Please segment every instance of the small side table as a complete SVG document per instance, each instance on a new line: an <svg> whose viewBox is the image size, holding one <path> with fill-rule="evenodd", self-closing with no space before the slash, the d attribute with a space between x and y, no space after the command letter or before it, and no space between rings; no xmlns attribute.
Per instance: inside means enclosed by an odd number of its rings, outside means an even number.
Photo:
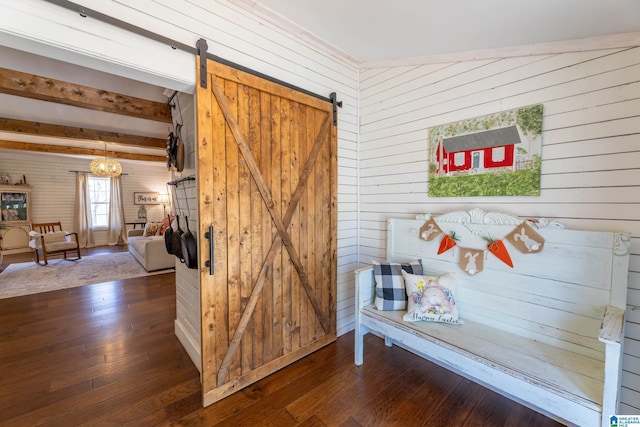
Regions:
<svg viewBox="0 0 640 427"><path fill-rule="evenodd" d="M129 225L133 226L133 229L136 229L136 226L139 225L142 227L140 228L144 228L146 221L132 221L130 222L125 222L125 225Z"/></svg>

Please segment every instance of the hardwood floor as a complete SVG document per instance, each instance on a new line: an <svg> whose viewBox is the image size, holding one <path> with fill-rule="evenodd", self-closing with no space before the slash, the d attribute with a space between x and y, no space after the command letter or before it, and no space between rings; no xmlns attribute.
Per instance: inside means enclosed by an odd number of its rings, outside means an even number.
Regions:
<svg viewBox="0 0 640 427"><path fill-rule="evenodd" d="M40 294L0 300L0 425L19 426L134 425L219 426L416 426L420 425L483 426L549 426L558 424L551 420L397 347L387 348L381 339L370 335L365 338L365 364L357 368L353 363L353 332L339 337L336 343L326 347L249 387L207 408L201 408L199 373L174 335L175 301L174 272Z"/></svg>

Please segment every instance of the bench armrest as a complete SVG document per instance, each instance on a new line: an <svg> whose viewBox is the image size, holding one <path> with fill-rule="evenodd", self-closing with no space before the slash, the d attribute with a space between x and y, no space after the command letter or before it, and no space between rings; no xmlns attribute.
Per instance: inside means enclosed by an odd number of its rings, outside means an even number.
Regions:
<svg viewBox="0 0 640 427"><path fill-rule="evenodd" d="M612 344L621 345L623 338L624 318L625 310L621 308L610 306L606 306L604 316L601 325L598 338L600 341L606 344Z"/></svg>
<svg viewBox="0 0 640 427"><path fill-rule="evenodd" d="M601 342L605 343L605 357L603 398L602 415L602 425L607 425L609 415L618 413L619 405L621 381L624 331L624 320L625 310L614 306L606 306L598 338Z"/></svg>
<svg viewBox="0 0 640 427"><path fill-rule="evenodd" d="M354 361L356 366L362 365L363 361L363 336L370 330L361 324L362 318L361 309L366 306L372 303L375 295L375 280L373 271L373 267L360 268L355 270L355 308Z"/></svg>
<svg viewBox="0 0 640 427"><path fill-rule="evenodd" d="M375 284L373 272L373 267L367 267L354 270L355 275L356 311L358 311L363 307L372 303L375 295Z"/></svg>

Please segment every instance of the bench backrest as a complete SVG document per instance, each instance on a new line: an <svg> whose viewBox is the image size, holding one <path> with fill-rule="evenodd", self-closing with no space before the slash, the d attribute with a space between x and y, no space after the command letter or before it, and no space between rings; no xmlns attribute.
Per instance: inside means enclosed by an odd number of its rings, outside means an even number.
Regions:
<svg viewBox="0 0 640 427"><path fill-rule="evenodd" d="M521 253L507 241L504 242L515 267L511 268L486 250L484 254L484 270L470 277L459 266L459 247L486 249L487 243L481 236L489 236L496 240L503 238L524 220L509 215L485 212L476 209L432 217L446 235L454 231L459 238L458 246L437 256L442 235L429 242L419 239L420 228L431 215L419 216L417 220L389 219L387 242L387 260L398 262L421 258L426 273L433 274L456 272L456 301L461 318L478 322L602 360L604 347L597 338L605 307L609 305L626 309L630 238L626 233L567 230L559 223L540 222L537 232L545 239L543 250L538 253Z"/></svg>

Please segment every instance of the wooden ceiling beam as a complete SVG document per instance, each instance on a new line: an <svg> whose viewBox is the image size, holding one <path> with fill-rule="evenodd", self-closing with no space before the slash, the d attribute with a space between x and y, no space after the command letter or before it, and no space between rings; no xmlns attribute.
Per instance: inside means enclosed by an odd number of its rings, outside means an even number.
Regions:
<svg viewBox="0 0 640 427"><path fill-rule="evenodd" d="M102 149L96 149L54 145L19 142L0 140L0 149L5 149L25 151L31 151L45 153L71 155L104 156L106 152ZM110 158L154 162L161 162L166 163L166 156L159 156L143 154L130 153L107 151L107 156Z"/></svg>
<svg viewBox="0 0 640 427"><path fill-rule="evenodd" d="M168 123L172 122L170 107L163 103L143 99L95 88L25 73L4 68L0 68L0 93L24 97L100 111L135 117L139 118Z"/></svg>
<svg viewBox="0 0 640 427"><path fill-rule="evenodd" d="M129 146L148 148L166 149L167 144L166 139L148 137L90 129L35 122L5 118L0 118L0 131L46 137L87 140Z"/></svg>

